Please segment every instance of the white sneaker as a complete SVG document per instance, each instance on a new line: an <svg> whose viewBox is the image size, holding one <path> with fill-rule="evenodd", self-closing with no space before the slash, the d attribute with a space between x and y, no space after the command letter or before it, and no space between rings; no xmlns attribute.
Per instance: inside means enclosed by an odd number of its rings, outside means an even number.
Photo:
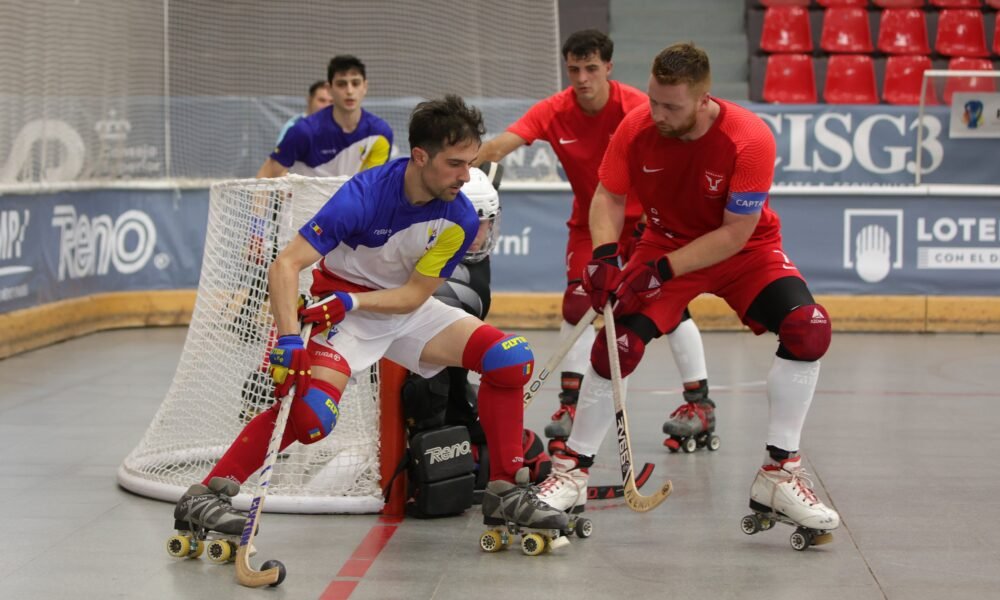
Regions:
<svg viewBox="0 0 1000 600"><path fill-rule="evenodd" d="M589 468L593 462L593 458L579 455L565 446L552 454L552 470L548 477L539 485L538 498L557 509L572 513L578 513L583 512L587 497L587 484L589 477Z"/></svg>
<svg viewBox="0 0 1000 600"><path fill-rule="evenodd" d="M773 512L785 517L803 527L824 531L836 529L840 523L838 513L821 502L811 488L812 484L801 465L801 457L797 456L782 461L777 465L763 465L752 483L750 505L751 509L763 513Z"/></svg>

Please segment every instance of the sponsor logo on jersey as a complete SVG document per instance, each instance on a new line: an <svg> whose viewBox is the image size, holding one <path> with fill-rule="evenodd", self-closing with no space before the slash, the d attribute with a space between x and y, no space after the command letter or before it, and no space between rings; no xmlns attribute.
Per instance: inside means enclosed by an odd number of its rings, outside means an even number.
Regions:
<svg viewBox="0 0 1000 600"><path fill-rule="evenodd" d="M664 168L663 167L659 168L650 168L645 165L643 165L642 169L644 173L653 173L658 172L664 170Z"/></svg>
<svg viewBox="0 0 1000 600"><path fill-rule="evenodd" d="M578 141L577 139L567 139L560 137L558 142L562 145L565 145L574 143Z"/></svg>
<svg viewBox="0 0 1000 600"><path fill-rule="evenodd" d="M704 173L708 192L719 192L724 176L715 172L706 170Z"/></svg>

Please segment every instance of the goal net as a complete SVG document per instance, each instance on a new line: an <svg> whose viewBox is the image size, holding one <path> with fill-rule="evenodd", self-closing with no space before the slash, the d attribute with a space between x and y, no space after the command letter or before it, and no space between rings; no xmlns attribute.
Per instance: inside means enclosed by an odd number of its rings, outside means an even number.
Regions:
<svg viewBox="0 0 1000 600"><path fill-rule="evenodd" d="M275 338L267 294L267 270L277 253L346 179L289 176L281 179L229 181L212 185L204 258L193 316L175 375L166 397L138 446L127 457L117 473L120 485L138 494L175 502L187 487L203 478L252 416L272 405L271 386L266 357ZM380 487L379 367L354 375L340 403L338 425L328 437L311 445L294 444L280 454L269 486L267 510L278 512L378 512L383 505ZM245 484L235 505L246 507L256 491L256 474ZM307 294L311 281L310 270L304 270L300 280L300 292Z"/></svg>

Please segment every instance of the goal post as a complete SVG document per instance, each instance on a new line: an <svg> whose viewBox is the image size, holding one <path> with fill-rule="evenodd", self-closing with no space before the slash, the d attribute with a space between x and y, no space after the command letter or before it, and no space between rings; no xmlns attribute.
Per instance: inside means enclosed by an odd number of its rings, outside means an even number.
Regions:
<svg viewBox="0 0 1000 600"><path fill-rule="evenodd" d="M267 293L267 269L281 248L288 243L298 230L347 179L343 178L309 178L292 175L277 179L225 181L212 186L204 254L195 307L177 369L167 394L140 442L119 467L118 480L123 487L138 494L175 502L190 485L203 479L251 417L273 404L271 380L267 373L267 356L275 337ZM385 359L367 371L354 374L340 402L338 424L328 437L309 445L294 443L279 455L269 487L267 509L271 512L331 513L374 513L384 509L381 482L397 465L405 449L396 442L403 438L399 391L405 371ZM256 473L245 483L233 505L246 509L258 485ZM307 295L312 276L309 269L300 276L299 290ZM401 512L400 505L388 512Z"/></svg>

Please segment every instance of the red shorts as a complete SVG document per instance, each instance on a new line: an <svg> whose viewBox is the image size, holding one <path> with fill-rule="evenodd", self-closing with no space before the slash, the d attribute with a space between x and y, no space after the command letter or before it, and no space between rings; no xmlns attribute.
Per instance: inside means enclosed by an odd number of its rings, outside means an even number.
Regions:
<svg viewBox="0 0 1000 600"><path fill-rule="evenodd" d="M760 325L746 318L746 313L752 303L765 287L776 280L791 276L805 280L797 268L784 253L779 241L750 249L746 249L719 263L672 279L664 283L661 297L643 307L640 312L654 321L661 332L672 331L680 321L684 310L691 301L702 293L711 293L724 299L746 325L759 335L767 330ZM638 244L631 260L643 262L651 261L676 248L663 245L644 237Z"/></svg>
<svg viewBox="0 0 1000 600"><path fill-rule="evenodd" d="M588 227L569 226L569 232L566 251L566 275L567 283L581 280L583 271L593 254L593 243ZM626 218L619 242L623 249L625 261L627 260L635 243L633 235L638 218L630 219Z"/></svg>

